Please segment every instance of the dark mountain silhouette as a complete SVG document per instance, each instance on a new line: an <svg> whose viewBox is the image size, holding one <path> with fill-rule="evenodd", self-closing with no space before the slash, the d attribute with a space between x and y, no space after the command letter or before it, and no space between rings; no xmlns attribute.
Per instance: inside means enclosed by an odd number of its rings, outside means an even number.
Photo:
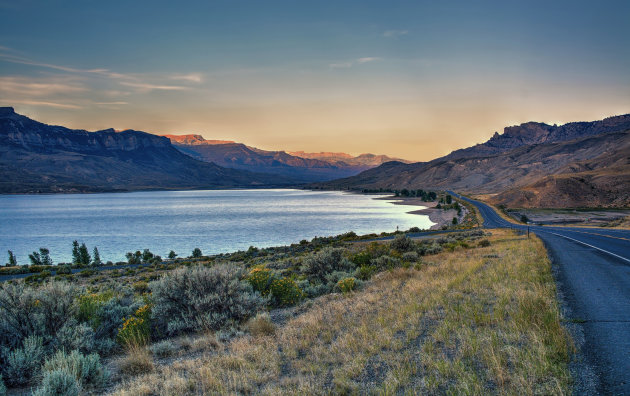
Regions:
<svg viewBox="0 0 630 396"><path fill-rule="evenodd" d="M0 109L0 193L28 193L117 191L145 189L180 189L279 186L291 184L294 180L273 175L261 174L224 168L214 164L196 160L182 153L170 144L169 139L140 131L129 130L117 132L112 129L93 132L43 124L16 113L13 108L4 107Z"/></svg>

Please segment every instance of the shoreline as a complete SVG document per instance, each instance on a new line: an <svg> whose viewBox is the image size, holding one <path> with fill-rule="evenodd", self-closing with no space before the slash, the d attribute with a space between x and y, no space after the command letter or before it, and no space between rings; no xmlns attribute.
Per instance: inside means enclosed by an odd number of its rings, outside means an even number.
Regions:
<svg viewBox="0 0 630 396"><path fill-rule="evenodd" d="M453 209L445 210L434 208L438 203L437 201L429 202L422 201L420 198L414 197L400 197L391 196L387 197L383 197L375 198L373 199L392 201L392 203L396 205L419 206L424 206L425 208L413 210L406 213L417 215L426 215L435 224L428 229L430 230L441 230L443 226L451 225L453 217L457 217L457 211Z"/></svg>

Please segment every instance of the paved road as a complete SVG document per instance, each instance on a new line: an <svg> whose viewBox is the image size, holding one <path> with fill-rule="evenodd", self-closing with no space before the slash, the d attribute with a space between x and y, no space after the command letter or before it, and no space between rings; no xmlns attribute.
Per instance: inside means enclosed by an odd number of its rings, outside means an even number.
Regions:
<svg viewBox="0 0 630 396"><path fill-rule="evenodd" d="M583 352L588 364L592 366L598 377L597 389L601 394L630 395L630 230L615 230L591 228L529 226L530 230L543 240L550 254L552 260L558 267L558 285L566 300L574 320L581 323L585 338L583 348ZM527 226L513 224L503 219L489 206L480 202L451 193L473 204L479 209L484 219L484 227L491 228L511 227L526 230Z"/></svg>

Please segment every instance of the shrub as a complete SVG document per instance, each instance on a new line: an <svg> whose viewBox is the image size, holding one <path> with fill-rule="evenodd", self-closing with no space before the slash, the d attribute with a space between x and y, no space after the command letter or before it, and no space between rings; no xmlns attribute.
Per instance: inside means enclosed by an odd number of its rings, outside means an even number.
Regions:
<svg viewBox="0 0 630 396"><path fill-rule="evenodd" d="M489 247L491 244L489 240L485 239L479 241L478 246L483 247Z"/></svg>
<svg viewBox="0 0 630 396"><path fill-rule="evenodd" d="M325 282L326 278L326 275L334 271L341 271L354 269L354 264L347 259L343 257L344 249L340 248L332 248L328 247L308 257L304 262L304 272L313 278Z"/></svg>
<svg viewBox="0 0 630 396"><path fill-rule="evenodd" d="M172 341L170 340L164 340L150 346L149 349L153 355L162 358L167 357L173 355L176 349Z"/></svg>
<svg viewBox="0 0 630 396"><path fill-rule="evenodd" d="M369 252L365 251L363 251L356 254L351 257L351 261L356 265L359 266L363 266L369 264L369 263L372 258L372 257Z"/></svg>
<svg viewBox="0 0 630 396"><path fill-rule="evenodd" d="M110 299L103 303L98 305L95 313L93 322L95 331L95 336L97 344L96 346L99 351L108 351L107 348L112 346L120 328L125 318L132 316L140 306L144 305L144 302L133 301L133 294L130 290L125 288L119 291L119 295Z"/></svg>
<svg viewBox="0 0 630 396"><path fill-rule="evenodd" d="M402 259L405 261L410 262L416 262L418 259L418 253L414 251L409 251L411 252L406 252L402 255Z"/></svg>
<svg viewBox="0 0 630 396"><path fill-rule="evenodd" d="M62 370L53 370L45 374L41 386L32 394L35 396L78 396L81 390L78 382L74 376L66 371Z"/></svg>
<svg viewBox="0 0 630 396"><path fill-rule="evenodd" d="M148 283L145 281L137 281L139 282L135 282L132 287L133 287L134 291L138 292L139 293L144 293L148 291Z"/></svg>
<svg viewBox="0 0 630 396"><path fill-rule="evenodd" d="M150 336L150 317L151 313L149 305L143 305L131 316L125 319L119 331L117 336L120 343L125 346L136 345L145 345L148 343Z"/></svg>
<svg viewBox="0 0 630 396"><path fill-rule="evenodd" d="M273 274L271 270L262 266L254 266L250 271L246 280L252 285L253 289L265 296L269 294L271 285L273 278Z"/></svg>
<svg viewBox="0 0 630 396"><path fill-rule="evenodd" d="M88 353L94 350L95 341L94 336L95 336L93 328L85 322L78 323L75 319L70 319L57 333L55 343L57 349L72 350L78 350L84 353Z"/></svg>
<svg viewBox="0 0 630 396"><path fill-rule="evenodd" d="M356 278L363 280L367 280L371 278L373 274L375 274L378 270L377 266L375 265L365 265L360 267L359 267L355 270L354 274Z"/></svg>
<svg viewBox="0 0 630 396"><path fill-rule="evenodd" d="M72 273L70 265L62 265L58 267L56 271L56 275L70 274Z"/></svg>
<svg viewBox="0 0 630 396"><path fill-rule="evenodd" d="M345 278L338 281L337 286L338 289L344 294L349 292L355 289L356 285L356 279L352 277L348 277L350 278Z"/></svg>
<svg viewBox="0 0 630 396"><path fill-rule="evenodd" d="M63 371L73 376L76 380L81 388L88 386L97 389L104 385L108 376L106 371L101 364L99 355L95 353L88 355L84 355L75 350L69 353L69 354L62 350L59 350L49 359L45 362L42 368L44 375L56 371Z"/></svg>
<svg viewBox="0 0 630 396"><path fill-rule="evenodd" d="M408 236L404 235L397 235L391 243L390 247L400 252L406 252L411 250L414 249L414 243Z"/></svg>
<svg viewBox="0 0 630 396"><path fill-rule="evenodd" d="M70 320L75 316L76 310L75 297L77 293L77 288L64 282L49 282L37 289L20 284L3 283L0 287L0 345L5 348L12 349L22 344L23 340L30 336L42 336L44 346L49 346L56 337L58 331Z"/></svg>
<svg viewBox="0 0 630 396"><path fill-rule="evenodd" d="M113 292L109 291L104 293L94 293L81 295L78 299L78 318L83 321L91 323L94 327L98 326L96 315L99 308L102 305L113 297Z"/></svg>
<svg viewBox="0 0 630 396"><path fill-rule="evenodd" d="M265 312L257 315L257 316L248 320L245 327L253 336L269 336L275 333L276 326L272 322L269 314Z"/></svg>
<svg viewBox="0 0 630 396"><path fill-rule="evenodd" d="M31 380L38 372L45 355L42 337L36 336L30 336L24 340L22 347L6 353L5 362L3 369L3 374L6 378L8 384L14 386L20 386L28 384Z"/></svg>
<svg viewBox="0 0 630 396"><path fill-rule="evenodd" d="M241 321L256 313L265 302L249 283L241 280L242 270L232 265L215 265L209 268L201 266L189 268L180 268L158 280L149 284L154 302L153 313L152 317L158 329L168 334L205 329L218 329L233 321Z"/></svg>
<svg viewBox="0 0 630 396"><path fill-rule="evenodd" d="M278 278L280 279L275 279L271 282L270 291L272 297L276 305L292 305L300 301L304 295L302 291L294 280L287 278Z"/></svg>
<svg viewBox="0 0 630 396"><path fill-rule="evenodd" d="M371 262L377 269L378 270L385 270L392 269L400 265L400 260L397 259L389 256L382 256L372 260Z"/></svg>

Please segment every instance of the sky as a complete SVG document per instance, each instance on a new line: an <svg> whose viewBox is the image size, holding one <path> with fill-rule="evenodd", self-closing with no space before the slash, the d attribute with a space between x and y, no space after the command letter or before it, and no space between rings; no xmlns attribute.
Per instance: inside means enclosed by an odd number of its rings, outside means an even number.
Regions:
<svg viewBox="0 0 630 396"><path fill-rule="evenodd" d="M340 151L356 154L367 152L423 161L484 141L506 126L532 121L559 123L594 120L630 112L630 1L446 1L260 1L176 1L0 0L0 106L12 106L20 113L42 122L82 129L134 129L160 134L200 134L206 138L234 140L269 150Z"/></svg>

